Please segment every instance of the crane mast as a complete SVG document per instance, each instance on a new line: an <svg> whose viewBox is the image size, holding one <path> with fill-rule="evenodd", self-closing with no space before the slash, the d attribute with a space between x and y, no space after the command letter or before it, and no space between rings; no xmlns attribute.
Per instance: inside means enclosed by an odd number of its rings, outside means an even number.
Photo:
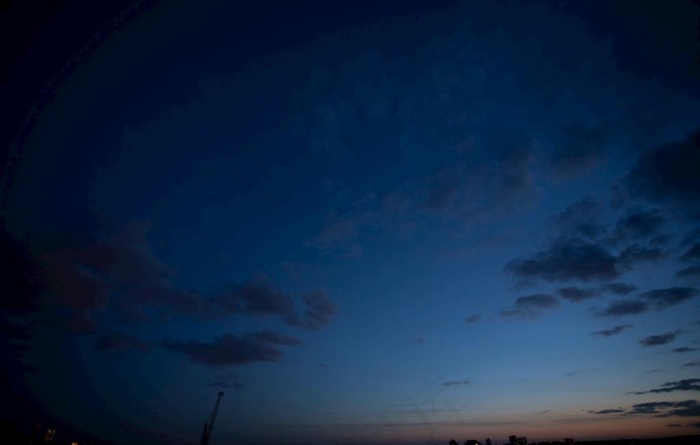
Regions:
<svg viewBox="0 0 700 445"><path fill-rule="evenodd" d="M219 409L221 399L224 395L223 391L219 391L217 399L211 416L204 424L200 445L209 445L211 434L212 429Z"/></svg>

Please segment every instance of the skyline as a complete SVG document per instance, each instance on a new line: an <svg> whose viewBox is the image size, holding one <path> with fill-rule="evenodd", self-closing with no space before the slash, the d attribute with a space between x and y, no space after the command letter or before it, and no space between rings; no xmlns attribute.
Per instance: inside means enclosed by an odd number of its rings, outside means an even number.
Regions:
<svg viewBox="0 0 700 445"><path fill-rule="evenodd" d="M132 7L64 4L48 11L34 32L18 49L0 90L7 126L0 138L10 150L3 167L3 281L16 292L3 303L2 320L7 398L2 418L44 414L118 443L196 443L219 390L225 391L212 442L367 443L428 443L487 438L502 444L513 433L533 441L663 437L700 434L700 123L699 6L680 0L667 3L503 1L300 3L268 2L236 6L215 1L203 6L174 1L135 2Z"/></svg>

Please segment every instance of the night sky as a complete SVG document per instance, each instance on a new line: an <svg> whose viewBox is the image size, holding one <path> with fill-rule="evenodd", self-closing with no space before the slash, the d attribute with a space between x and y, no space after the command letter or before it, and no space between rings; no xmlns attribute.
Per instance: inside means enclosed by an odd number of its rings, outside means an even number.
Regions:
<svg viewBox="0 0 700 445"><path fill-rule="evenodd" d="M512 434L542 440L662 437L700 433L700 8L689 1L340 1L185 2L164 0L124 3L4 2L0 14L6 45L0 89L2 116L2 252L2 417L23 426L37 421L58 424L56 439L73 428L124 444L196 444L220 389L225 392L212 437L212 444L444 444L452 438L504 441Z"/></svg>

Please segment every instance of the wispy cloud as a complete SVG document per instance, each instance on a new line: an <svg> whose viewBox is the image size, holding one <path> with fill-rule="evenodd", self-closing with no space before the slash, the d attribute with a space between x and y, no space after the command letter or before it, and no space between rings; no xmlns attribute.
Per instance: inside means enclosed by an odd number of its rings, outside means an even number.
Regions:
<svg viewBox="0 0 700 445"><path fill-rule="evenodd" d="M657 310L662 310L681 303L699 295L700 293L697 289L690 287L673 287L671 288L657 289L642 293L641 298L650 303L653 308Z"/></svg>
<svg viewBox="0 0 700 445"><path fill-rule="evenodd" d="M512 317L530 319L536 318L545 311L556 307L560 304L556 297L546 294L536 294L517 298L514 305L500 310L500 315L506 317Z"/></svg>
<svg viewBox="0 0 700 445"><path fill-rule="evenodd" d="M677 391L700 391L700 379L685 379L677 381L667 382L661 385L661 387L653 389L646 391L636 392L634 393L638 395L650 393L665 393Z"/></svg>
<svg viewBox="0 0 700 445"><path fill-rule="evenodd" d="M296 338L272 331L260 331L241 335L231 334L225 334L210 341L182 341L169 339L162 342L161 346L167 350L183 354L188 357L190 361L213 366L241 366L256 362L276 362L282 360L284 355L278 346L285 346L298 345L302 342Z"/></svg>
<svg viewBox="0 0 700 445"><path fill-rule="evenodd" d="M686 347L680 347L672 349L672 352L679 353L694 352L698 350L698 348L690 347Z"/></svg>
<svg viewBox="0 0 700 445"><path fill-rule="evenodd" d="M465 322L468 324L473 324L478 322L482 319L482 315L478 314L474 314L466 318Z"/></svg>
<svg viewBox="0 0 700 445"><path fill-rule="evenodd" d="M683 401L662 401L646 402L633 405L627 408L619 408L607 409L596 411L587 411L591 414L616 414L629 416L630 415L653 415L656 417L668 417L672 416L687 417L695 417L700 416L700 403L696 400L687 400Z"/></svg>
<svg viewBox="0 0 700 445"><path fill-rule="evenodd" d="M681 331L675 331L657 335L651 335L646 337L639 341L642 346L649 347L664 345L673 342L678 335L679 335Z"/></svg>
<svg viewBox="0 0 700 445"><path fill-rule="evenodd" d="M566 237L560 237L554 241L552 245L530 257L512 260L506 264L505 270L522 280L527 281L534 279L541 279L549 282L579 280L583 281L610 280L617 278L620 274L617 263L617 259L603 245L579 239Z"/></svg>
<svg viewBox="0 0 700 445"><path fill-rule="evenodd" d="M471 383L469 380L457 380L453 381L448 381L443 383L444 386L454 386L467 385Z"/></svg>
<svg viewBox="0 0 700 445"><path fill-rule="evenodd" d="M654 310L661 311L682 303L695 297L700 294L700 291L691 287L672 287L652 290L642 293L635 299L615 300L610 302L605 308L599 309L594 312L596 315L606 317L616 317L641 314L653 309Z"/></svg>
<svg viewBox="0 0 700 445"><path fill-rule="evenodd" d="M634 326L631 325L619 325L609 329L605 329L593 332L591 335L596 336L610 337L611 336L617 335L630 328Z"/></svg>
<svg viewBox="0 0 700 445"><path fill-rule="evenodd" d="M633 300L617 300L611 302L604 308L595 312L596 315L606 317L617 317L629 315L636 315L649 311L649 305L643 301Z"/></svg>
<svg viewBox="0 0 700 445"><path fill-rule="evenodd" d="M338 311L337 307L334 302L330 299L327 292L322 289L313 289L302 294L301 298L304 304L304 312L301 317L294 315L290 316L285 320L291 325L304 327L313 330L317 330L327 326Z"/></svg>

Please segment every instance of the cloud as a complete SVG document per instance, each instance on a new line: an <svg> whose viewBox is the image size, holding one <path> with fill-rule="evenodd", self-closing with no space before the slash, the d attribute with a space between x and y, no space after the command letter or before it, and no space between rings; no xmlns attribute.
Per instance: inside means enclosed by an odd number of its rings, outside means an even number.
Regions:
<svg viewBox="0 0 700 445"><path fill-rule="evenodd" d="M643 262L653 262L665 257L666 253L657 247L650 247L637 244L633 244L624 248L619 254L617 259L620 266L626 269L628 269L636 263Z"/></svg>
<svg viewBox="0 0 700 445"><path fill-rule="evenodd" d="M694 131L685 141L660 146L646 151L639 157L635 166L625 178L624 182L630 194L636 197L642 197L648 200L658 202L668 202L678 205L680 210L684 210L683 204L697 203L700 198L700 177L697 166L700 165L700 152L697 148L700 143L700 128ZM693 206L686 209L694 212Z"/></svg>
<svg viewBox="0 0 700 445"><path fill-rule="evenodd" d="M696 361L694 362L689 362L684 364L683 367L691 367L700 366L700 361Z"/></svg>
<svg viewBox="0 0 700 445"><path fill-rule="evenodd" d="M657 335L650 335L639 341L639 343L646 347L658 346L667 344L673 342L680 333L680 331L676 331L674 332L668 332L663 334Z"/></svg>
<svg viewBox="0 0 700 445"><path fill-rule="evenodd" d="M610 337L611 336L617 335L630 328L634 326L631 325L619 325L612 328L608 329L601 330L591 333L591 335L596 336Z"/></svg>
<svg viewBox="0 0 700 445"><path fill-rule="evenodd" d="M262 330L257 332L250 334L249 333L250 337L265 343L279 345L300 345L301 341L295 337L282 334L274 331L268 330Z"/></svg>
<svg viewBox="0 0 700 445"><path fill-rule="evenodd" d="M647 391L639 392L634 393L638 395L650 393L665 393L677 391L700 391L700 379L695 378L691 379L687 379L676 381L669 382L662 384L660 388L652 389Z"/></svg>
<svg viewBox="0 0 700 445"><path fill-rule="evenodd" d="M350 244L352 240L356 238L358 234L358 228L355 221L348 219L339 219L336 215L331 214L319 234L306 240L306 243L311 246L316 247L322 250L331 250L346 247Z"/></svg>
<svg viewBox="0 0 700 445"><path fill-rule="evenodd" d="M197 313L202 303L198 295L178 289L172 282L177 273L156 257L147 239L150 226L149 222L133 222L126 225L121 232L104 240L95 240L70 247L41 254L39 260L47 284L47 290L52 300L69 309L70 317L65 320L66 325L75 332L93 333L97 328L94 315L110 307L120 312L124 321L145 321L150 318L145 311L149 308L156 309L162 317L175 313Z"/></svg>
<svg viewBox="0 0 700 445"><path fill-rule="evenodd" d="M471 383L469 380L458 380L454 381L448 381L443 383L444 386L452 386L467 385Z"/></svg>
<svg viewBox="0 0 700 445"><path fill-rule="evenodd" d="M245 282L227 287L216 293L212 300L218 306L233 314L255 314L260 315L264 314L287 315L294 313L294 302L292 296L276 288L272 282L263 274L259 274Z"/></svg>
<svg viewBox="0 0 700 445"><path fill-rule="evenodd" d="M511 213L516 210L526 208L531 204L539 192L535 184L531 169L534 158L533 142L529 136L515 131L507 131L499 135L490 135L483 139L479 138L474 142L483 149L480 156L463 157L447 166L440 167L434 172L422 178L410 193L423 211L429 215L469 222L481 222L491 220Z"/></svg>
<svg viewBox="0 0 700 445"><path fill-rule="evenodd" d="M95 333L98 329L97 320L110 318L130 324L167 319L177 316L184 316L206 321L240 315L255 316L278 316L283 319L298 317L293 296L279 288L260 272L244 282L224 285L206 294L181 288L176 285L177 272L157 257L148 241L150 226L147 222L130 223L119 233L104 240L91 241L76 246L42 254L39 263L47 283L46 290L52 299L67 311L57 311L62 324L75 333ZM302 324L311 329L318 329L328 324L336 308L325 292L313 290L301 295L304 313ZM97 316L103 312L113 317Z"/></svg>
<svg viewBox="0 0 700 445"><path fill-rule="evenodd" d="M122 333L111 334L101 335L96 338L94 345L95 349L102 351L118 352L122 352L130 350L136 350L144 352L151 350L151 345L140 338Z"/></svg>
<svg viewBox="0 0 700 445"><path fill-rule="evenodd" d="M257 362L279 362L283 357L283 352L276 346L283 345L297 345L301 343L298 339L269 331L259 331L259 332L237 335L229 333L216 337L212 342L192 341L181 341L169 339L162 342L161 346L167 350L184 354L193 362L214 366L242 366Z"/></svg>
<svg viewBox="0 0 700 445"><path fill-rule="evenodd" d="M303 327L314 330L320 329L328 325L333 317L338 311L336 306L329 297L326 291L322 289L313 289L302 294L302 300L305 306L303 317L295 315L291 315L286 318L287 323L291 325Z"/></svg>
<svg viewBox="0 0 700 445"><path fill-rule="evenodd" d="M672 352L678 353L693 352L698 350L698 348L690 347L680 347L672 349Z"/></svg>
<svg viewBox="0 0 700 445"><path fill-rule="evenodd" d="M610 125L602 124L590 127L574 123L562 128L560 143L554 149L549 151L548 158L552 175L557 179L568 179L583 174L604 160L607 147L606 141L610 132Z"/></svg>
<svg viewBox="0 0 700 445"><path fill-rule="evenodd" d="M625 412L625 410L623 409L602 409L604 410L594 411L588 411L589 413L596 414L600 414L604 415L609 414L620 414Z"/></svg>
<svg viewBox="0 0 700 445"><path fill-rule="evenodd" d="M600 316L611 316L615 317L629 315L635 315L643 313L653 309L659 311L663 310L681 303L698 295L700 291L690 287L673 287L648 291L641 294L638 299L617 300L610 302L606 308L599 310L595 313Z"/></svg>
<svg viewBox="0 0 700 445"><path fill-rule="evenodd" d="M586 198L570 205L563 211L554 218L554 225L556 230L564 236L585 238L591 240L597 238L605 232L605 228L601 222L603 214L603 207L599 202L590 198Z"/></svg>
<svg viewBox="0 0 700 445"><path fill-rule="evenodd" d="M627 300L618 300L609 303L607 307L596 312L597 315L615 317L640 314L649 311L649 305L643 301Z"/></svg>
<svg viewBox="0 0 700 445"><path fill-rule="evenodd" d="M474 314L466 318L465 322L469 324L477 323L478 322L482 319L482 315L478 314Z"/></svg>
<svg viewBox="0 0 700 445"><path fill-rule="evenodd" d="M673 287L671 288L657 289L642 293L641 298L645 300L656 310L662 310L681 303L695 297L700 294L700 291L691 287Z"/></svg>
<svg viewBox="0 0 700 445"><path fill-rule="evenodd" d="M628 412L630 414L655 414L659 413L659 409L665 409L674 407L677 404L674 402L660 401L662 402L647 402L633 405Z"/></svg>
<svg viewBox="0 0 700 445"><path fill-rule="evenodd" d="M505 270L526 281L536 278L550 282L576 280L584 281L609 280L616 278L619 274L616 258L601 245L575 238L559 237L549 248L540 251L530 258L512 260L505 265Z"/></svg>
<svg viewBox="0 0 700 445"><path fill-rule="evenodd" d="M557 294L561 297L575 303L600 296L608 292L620 295L625 295L630 293L636 289L636 287L632 285L623 283L611 283L595 288L583 288L576 286L571 286L558 289Z"/></svg>
<svg viewBox="0 0 700 445"><path fill-rule="evenodd" d="M583 301L587 299L593 298L601 295L600 289L588 288L582 288L574 286L569 287L561 288L556 292L560 295L559 296L567 300L574 302L578 302Z"/></svg>
<svg viewBox="0 0 700 445"><path fill-rule="evenodd" d="M636 290L638 288L634 285L623 283L611 283L602 287L601 290L608 291L618 295L626 295Z"/></svg>
<svg viewBox="0 0 700 445"><path fill-rule="evenodd" d="M700 403L696 400L687 400L685 401L677 402L674 407L674 409L669 410L664 416L700 417Z"/></svg>
<svg viewBox="0 0 700 445"><path fill-rule="evenodd" d="M680 260L685 261L696 261L700 260L700 243L695 243L692 247L687 250L684 254L679 257Z"/></svg>
<svg viewBox="0 0 700 445"><path fill-rule="evenodd" d="M500 315L506 317L512 317L532 319L537 318L544 311L558 306L559 302L556 297L546 294L536 294L517 298L514 305L510 307L501 309Z"/></svg>
<svg viewBox="0 0 700 445"><path fill-rule="evenodd" d="M700 276L700 265L696 265L698 266L690 266L686 268L682 269L676 273L676 277L681 278L689 278L696 277Z"/></svg>
<svg viewBox="0 0 700 445"><path fill-rule="evenodd" d="M644 240L660 235L660 230L664 223L664 219L658 211L654 210L635 210L628 213L617 221L613 233L614 239L619 242L634 241Z"/></svg>

